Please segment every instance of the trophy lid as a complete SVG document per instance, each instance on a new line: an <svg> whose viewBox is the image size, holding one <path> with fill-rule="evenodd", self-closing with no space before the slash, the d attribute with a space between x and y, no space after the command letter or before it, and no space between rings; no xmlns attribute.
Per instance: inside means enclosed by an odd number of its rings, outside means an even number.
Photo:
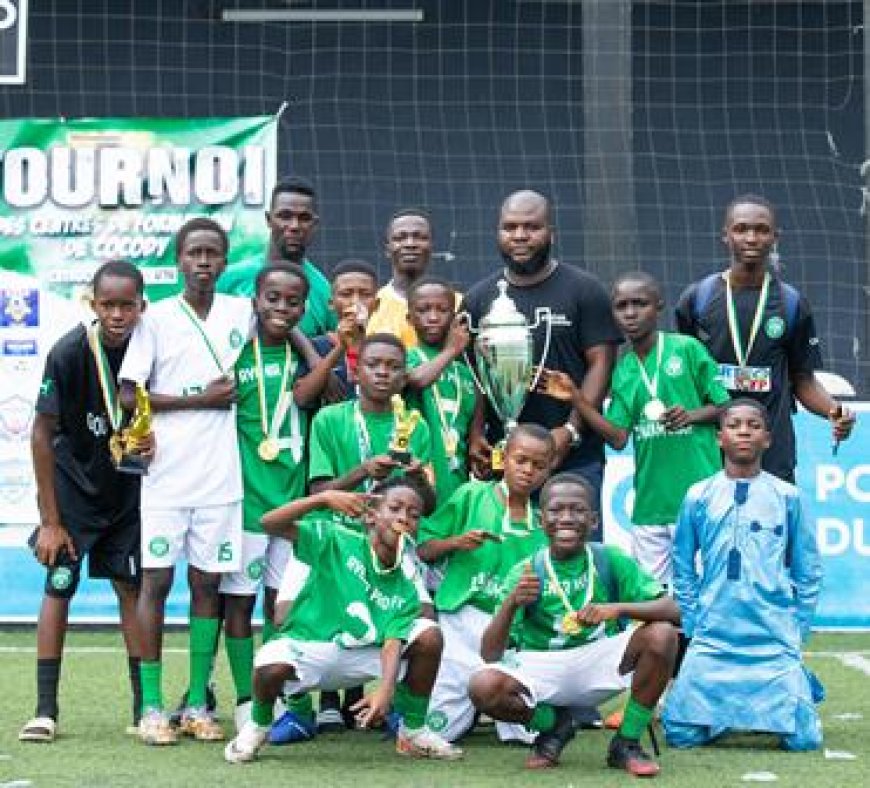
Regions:
<svg viewBox="0 0 870 788"><path fill-rule="evenodd" d="M499 279L496 284L500 294L493 301L487 314L481 318L480 324L481 328L500 326L525 326L528 322L525 316L518 310L514 301L506 294L508 283L505 279Z"/></svg>

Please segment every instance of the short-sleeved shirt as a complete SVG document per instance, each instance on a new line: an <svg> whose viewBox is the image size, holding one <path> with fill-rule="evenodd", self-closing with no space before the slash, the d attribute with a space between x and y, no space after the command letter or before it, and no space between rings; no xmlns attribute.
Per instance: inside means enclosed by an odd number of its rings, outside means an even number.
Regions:
<svg viewBox="0 0 870 788"><path fill-rule="evenodd" d="M539 308L550 307L552 314L552 337L548 354L543 358L547 329L544 321L533 330L534 363L568 373L579 386L588 371L583 352L592 346L621 343L622 337L614 322L609 297L599 281L591 273L561 262L546 280L529 287L508 286L507 293L531 325L535 322ZM532 391L528 396L518 421L538 423L549 429L564 425L571 411L571 405ZM473 286L465 296L463 308L469 313L476 328L498 294L496 283L505 277L501 271ZM603 461L603 441L596 433L587 430L579 447L571 449L559 470L565 470ZM501 436L502 428L489 408L490 435L494 438Z"/></svg>
<svg viewBox="0 0 870 788"><path fill-rule="evenodd" d="M421 605L417 587L414 582L412 564L402 561L397 569L388 572L379 564L366 536L334 524L332 520L315 511L298 523L298 536L294 545L295 557L311 566L311 571L294 604L292 613L281 628L280 635L302 641L333 642L344 648L358 648L380 646L388 639L406 640L415 621L421 615Z"/></svg>
<svg viewBox="0 0 870 788"><path fill-rule="evenodd" d="M531 522L510 520L506 522L506 505L499 492L499 484L492 482L469 481L456 490L446 504L431 517L421 521L418 538L421 545L428 541L445 539L478 529L498 535L500 541L485 540L480 547L471 551L457 551L450 553L443 568L443 579L436 592L435 607L441 612L455 612L468 603L486 613L494 613L502 594L504 581L511 568L547 541L540 525L539 513L536 507L531 508Z"/></svg>
<svg viewBox="0 0 870 788"><path fill-rule="evenodd" d="M819 342L809 302L801 296L790 326L787 321L784 293L778 277L772 276L767 301L762 315L761 324L746 364L762 371L771 381L770 391L739 390L739 396L747 396L762 403L767 411L771 427L772 442L762 459L763 468L782 479L792 480L796 463L796 447L791 415L793 403L790 378L801 373L810 374L822 367ZM700 315L696 314L695 303L700 282L692 283L681 296L676 309L677 328L680 332L696 337L705 345L720 366L720 375L726 388L737 396L735 371L739 368L728 327L725 279L717 278L709 300ZM739 327L744 347L748 339L761 288L735 288L734 297Z"/></svg>
<svg viewBox="0 0 870 788"><path fill-rule="evenodd" d="M252 342L248 342L235 365L237 392L237 424L244 490L243 509L244 529L249 532L262 533L260 521L264 513L305 495L307 464L306 442L308 429L308 413L291 402L290 406L278 430L279 456L273 461L263 460L257 452L264 437L259 390L257 382L258 373ZM287 358L285 346L260 345L267 412L267 427L271 430L271 422L277 404ZM291 351L287 387L290 392L297 378L298 360L295 352Z"/></svg>
<svg viewBox="0 0 870 788"><path fill-rule="evenodd" d="M674 523L685 493L692 484L717 472L722 466L714 423L693 424L676 431L667 431L659 421L651 421L643 414L644 406L652 399L640 372L638 355L628 350L618 361L611 381L611 399L605 417L617 427L631 432L635 458L635 494L632 522L644 525L662 525ZM662 344L661 366L656 371L657 349L655 343L643 362L648 378L657 380L657 398L667 407L679 405L690 411L708 404L721 405L730 398L718 379L718 366L700 342L684 335L661 332Z"/></svg>
<svg viewBox="0 0 870 788"><path fill-rule="evenodd" d="M417 346L418 338L415 330L407 318L408 308L407 299L399 294L390 282L379 289L378 294L378 306L369 319L366 329L367 334L384 333L389 333L399 338L407 349Z"/></svg>
<svg viewBox="0 0 870 788"><path fill-rule="evenodd" d="M547 571L541 571L549 557L549 547L543 547L532 556L514 566L505 581L499 604L513 591L530 562L541 582L541 595L535 603L518 610L511 628L510 641L517 650L544 651L574 648L619 633L617 621L610 621L594 626L582 627L578 634L566 634L562 627L562 622L568 610L561 596L553 586ZM618 599L611 599L608 588L596 571L589 603L627 602L634 603L654 600L664 595L664 588L629 556L617 547L608 545L601 548L604 560L608 561L618 595ZM562 561L549 559L549 563L573 611L581 609L587 599L589 576L587 555L585 551L573 559Z"/></svg>
<svg viewBox="0 0 870 788"><path fill-rule="evenodd" d="M474 414L475 402L475 384L470 371L463 361L455 360L450 362L436 381L421 391L409 393L408 401L420 410L429 427L432 439L432 463L436 481L435 488L439 505L445 503L455 489L468 480L467 457L469 427ZM408 368L413 369L431 360L439 353L441 349L422 344L408 351ZM456 462L452 466L445 447L445 430L451 430L458 439L455 455Z"/></svg>
<svg viewBox="0 0 870 788"><path fill-rule="evenodd" d="M225 374L232 374L233 366L250 333L252 308L250 300L217 294L204 321L184 309L177 296L150 305L135 329L119 375L120 379L148 385L149 392L180 397L202 392L210 382ZM145 509L158 509L221 505L242 500L242 485L236 427L236 412L234 406L226 409L174 410L154 413L155 456L142 483L142 504Z"/></svg>
<svg viewBox="0 0 870 788"><path fill-rule="evenodd" d="M309 285L309 292L306 300L305 311L297 326L306 336L313 337L336 328L338 322L329 306L332 291L329 282L320 270L306 258L301 265ZM255 293L255 280L261 269L268 264L268 260L259 257L251 259L243 260L228 267L218 281L218 292L238 296L253 297Z"/></svg>
<svg viewBox="0 0 870 788"><path fill-rule="evenodd" d="M56 473L62 474L72 487L93 504L114 511L138 506L140 483L138 476L116 472L107 446L112 430L99 381L96 364L84 326L78 325L59 339L49 352L35 407L37 413L55 417L57 421L57 430L53 440ZM117 378L127 347L127 343L120 348L103 347L112 375L111 385L117 386Z"/></svg>

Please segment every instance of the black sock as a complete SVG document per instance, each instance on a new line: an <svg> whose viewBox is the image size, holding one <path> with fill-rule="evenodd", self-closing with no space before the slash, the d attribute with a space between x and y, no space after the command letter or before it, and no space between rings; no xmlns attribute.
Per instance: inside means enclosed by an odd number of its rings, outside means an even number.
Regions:
<svg viewBox="0 0 870 788"><path fill-rule="evenodd" d="M132 695L133 721L133 725L138 725L141 717L142 703L142 693L140 669L140 657L128 657L128 667L129 677Z"/></svg>
<svg viewBox="0 0 870 788"><path fill-rule="evenodd" d="M677 676L691 641L691 638L686 637L682 630L678 630L678 650L673 671L673 678Z"/></svg>
<svg viewBox="0 0 870 788"><path fill-rule="evenodd" d="M56 721L58 717L58 690L61 662L61 658L50 658L46 659L37 659L37 696L36 717L49 717Z"/></svg>
<svg viewBox="0 0 870 788"><path fill-rule="evenodd" d="M338 691L322 691L320 694L320 710L323 711L328 709L333 710L338 710L340 705L340 700Z"/></svg>

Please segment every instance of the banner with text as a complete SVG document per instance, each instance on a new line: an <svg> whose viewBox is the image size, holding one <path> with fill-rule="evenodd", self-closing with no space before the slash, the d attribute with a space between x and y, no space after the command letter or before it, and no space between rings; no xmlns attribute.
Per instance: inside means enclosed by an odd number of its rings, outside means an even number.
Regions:
<svg viewBox="0 0 870 788"><path fill-rule="evenodd" d="M28 444L35 397L46 355L53 343L76 323L90 318L82 299L95 269L110 259L125 259L142 268L148 297L152 301L177 293L180 288L174 257L173 235L189 217L208 215L228 231L230 242L229 264L263 256L268 232L263 218L276 171L277 123L274 116L243 118L26 120L0 120L0 524L34 523L37 519Z"/></svg>

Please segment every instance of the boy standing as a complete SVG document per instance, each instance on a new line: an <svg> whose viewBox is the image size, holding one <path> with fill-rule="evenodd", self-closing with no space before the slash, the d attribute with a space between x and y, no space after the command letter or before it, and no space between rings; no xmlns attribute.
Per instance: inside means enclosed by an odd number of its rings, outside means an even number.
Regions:
<svg viewBox="0 0 870 788"><path fill-rule="evenodd" d="M810 677L801 661L801 645L808 639L823 572L813 527L803 520L798 489L762 470L762 456L772 441L763 404L744 398L729 402L720 416L719 442L724 456L725 470L691 487L679 513L674 546L674 594L681 611L683 628L692 641L666 701L663 720L668 743L679 748L706 744L732 729L778 733L784 750L811 750L821 747L822 733ZM699 555L702 567L700 576L695 562Z"/></svg>
<svg viewBox="0 0 870 788"><path fill-rule="evenodd" d="M716 472L722 466L714 426L719 407L730 398L717 379L717 366L702 344L692 337L659 331L657 325L663 302L659 285L651 276L641 271L620 275L611 290L614 319L630 344L630 349L617 361L611 384L611 401L603 418L565 373L544 371L539 384L543 392L568 399L586 424L619 451L624 448L631 434L635 451L634 500L631 536L632 556L665 587L671 583L671 552L674 524L685 492L693 483Z"/></svg>
<svg viewBox="0 0 870 788"><path fill-rule="evenodd" d="M165 602L171 587L175 562L186 556L191 594L190 643L190 673L188 707L182 715L181 731L202 741L223 739L223 731L206 707L206 689L219 629L221 574L240 568L242 532L242 487L235 419L236 389L231 368L250 333L251 301L217 294L214 287L227 262L228 239L221 226L209 219L195 218L183 225L176 236L176 254L185 285L182 295L156 303L137 327L121 370L122 396L131 397L134 382L148 386L154 414L156 457L142 486L142 586L137 611L143 639L142 658L143 715L139 735L146 744L174 744L178 739L163 708L161 655Z"/></svg>
<svg viewBox="0 0 870 788"><path fill-rule="evenodd" d="M411 286L408 296L408 318L416 333L419 344L408 351L408 388L417 395L411 399L419 401L419 408L429 427L432 437L432 457L438 505L444 504L456 488L468 480L467 451L469 427L474 414L477 396L473 376L461 357L469 341L469 331L455 317L456 292L446 281L432 277L424 277Z"/></svg>
<svg viewBox="0 0 870 788"><path fill-rule="evenodd" d="M139 478L117 471L110 454L109 440L121 430L122 413L118 392L117 376L133 330L144 307L144 281L138 269L128 262L114 261L102 265L94 275L92 307L98 319L90 327L77 326L58 341L49 353L37 403L31 442L41 524L31 539L36 559L48 569L37 629L37 712L18 734L21 741L52 742L57 734L59 681L69 606L78 586L83 558L88 554L89 576L110 579L119 602L121 626L126 646L133 699L133 724L137 726L140 714L139 647L135 617L139 560Z"/></svg>
<svg viewBox="0 0 870 788"><path fill-rule="evenodd" d="M445 651L433 694L428 724L452 742L472 728L475 714L467 689L469 677L480 664L480 637L496 608L504 578L518 561L532 554L545 540L540 528L537 508L530 499L547 477L554 449L551 432L536 424L519 424L509 435L505 450L504 479L499 483L470 481L457 489L445 505L424 523L421 529L418 552L421 559L431 564L442 563L443 578L436 591L435 602L445 642ZM499 731L506 738L517 738L517 732Z"/></svg>
<svg viewBox="0 0 870 788"><path fill-rule="evenodd" d="M298 557L312 568L294 604L293 611L277 637L263 647L256 657L254 716L225 749L225 759L233 764L254 760L268 738L275 699L286 688L295 693L320 688L335 689L381 678L377 689L354 704L352 710L360 727L374 727L384 720L393 702L403 718L396 742L397 752L414 756L453 760L463 754L425 726L426 711L443 644L436 623L423 617L416 586L404 569L405 539L415 535L420 515L431 508L431 489L426 495L416 481L395 476L374 488L373 496L329 490L292 502L264 516L263 523L268 533L292 540ZM332 519L316 515L324 507L349 517L362 517L368 535L336 526Z"/></svg>

